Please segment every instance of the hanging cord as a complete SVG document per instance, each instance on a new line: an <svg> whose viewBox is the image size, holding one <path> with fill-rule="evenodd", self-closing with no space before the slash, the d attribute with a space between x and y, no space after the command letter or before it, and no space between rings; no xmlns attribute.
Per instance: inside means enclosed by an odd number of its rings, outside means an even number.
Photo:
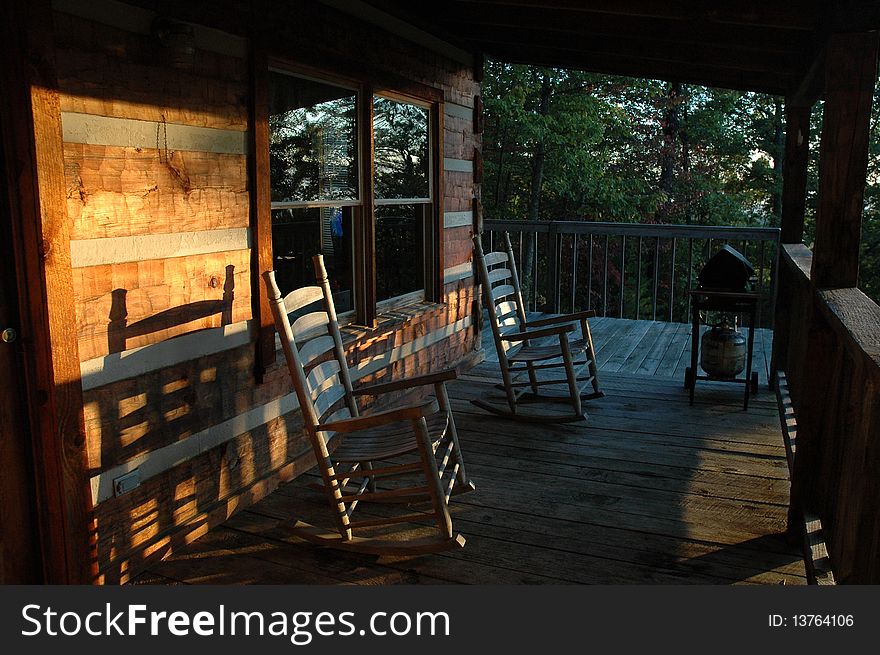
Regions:
<svg viewBox="0 0 880 655"><path fill-rule="evenodd" d="M169 163L169 158L167 140L167 125L164 113L161 116L161 123L157 121L156 132L156 147L160 163ZM160 129L161 127L162 141L160 144Z"/></svg>

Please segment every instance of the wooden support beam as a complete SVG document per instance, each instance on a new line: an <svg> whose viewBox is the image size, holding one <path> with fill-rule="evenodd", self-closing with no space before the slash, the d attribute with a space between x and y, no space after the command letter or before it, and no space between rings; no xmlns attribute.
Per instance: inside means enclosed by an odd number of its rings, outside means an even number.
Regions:
<svg viewBox="0 0 880 655"><path fill-rule="evenodd" d="M724 24L777 27L787 29L812 30L819 15L818 7L813 3L800 3L799 11L792 11L789 7L772 3L707 3L696 0L686 0L674 3L659 3L654 0L594 0L587 2L578 0L459 0L453 3L453 9L470 5L488 5L501 13L509 7L538 7L548 11L569 10L582 12L586 16L593 14L609 14L617 16L631 16L689 21L699 18L703 20Z"/></svg>
<svg viewBox="0 0 880 655"><path fill-rule="evenodd" d="M785 107L786 127L786 137L783 175L781 243L801 243L803 239L807 176L809 156L809 135L811 106L797 106L787 98Z"/></svg>
<svg viewBox="0 0 880 655"><path fill-rule="evenodd" d="M790 95L786 97L786 107L810 107L818 101L822 95L824 89L825 57L825 50L821 49L812 59L812 62L797 87Z"/></svg>
<svg viewBox="0 0 880 655"><path fill-rule="evenodd" d="M87 469L81 381L74 306L70 252L70 227L67 218L61 116L52 40L52 13L50 0L35 0L25 3L4 3L0 23L3 83L0 116L7 159L13 245L21 321L21 341L24 346L27 397L31 430L38 517L45 582L51 583L88 583L94 581L97 569Z"/></svg>
<svg viewBox="0 0 880 655"><path fill-rule="evenodd" d="M734 66L723 68L700 61L670 61L663 59L652 59L637 55L593 51L588 48L581 50L564 47L538 46L519 44L496 44L485 49L491 56L509 62L551 67L563 67L605 74L668 80L733 89L783 95L792 88L792 79L786 72L750 71L738 69Z"/></svg>
<svg viewBox="0 0 880 655"><path fill-rule="evenodd" d="M817 215L812 279L817 288L840 288L857 286L859 264L861 221L867 169L869 126L874 88L877 75L878 32L832 34L827 45L825 67L825 103L820 155L819 203Z"/></svg>

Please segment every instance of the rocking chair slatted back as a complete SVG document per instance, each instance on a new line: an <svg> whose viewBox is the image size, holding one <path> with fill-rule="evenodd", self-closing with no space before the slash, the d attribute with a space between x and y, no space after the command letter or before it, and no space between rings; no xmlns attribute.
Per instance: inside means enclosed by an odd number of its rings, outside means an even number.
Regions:
<svg viewBox="0 0 880 655"><path fill-rule="evenodd" d="M325 291L320 285L297 289L288 294L277 307L288 316L289 333L281 334L282 348L294 375L302 375L301 384L295 385L307 430L312 431L320 424L330 422L330 417L336 420L358 416L358 410L352 395L352 387L334 307L325 303ZM271 285L275 285L274 274L270 274ZM297 317L290 323L290 315ZM318 302L320 309L313 309ZM338 406L344 400L344 407Z"/></svg>

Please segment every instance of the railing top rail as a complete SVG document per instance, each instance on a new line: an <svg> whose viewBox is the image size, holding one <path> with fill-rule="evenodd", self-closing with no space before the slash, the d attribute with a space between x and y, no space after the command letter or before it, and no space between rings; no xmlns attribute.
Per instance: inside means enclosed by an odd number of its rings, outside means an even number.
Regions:
<svg viewBox="0 0 880 655"><path fill-rule="evenodd" d="M527 232L548 233L552 231L561 234L595 234L622 235L640 237L682 238L702 238L765 241L779 241L781 229L752 227L652 224L576 221L535 221L513 220L495 220L485 219L484 230L502 230L510 232Z"/></svg>

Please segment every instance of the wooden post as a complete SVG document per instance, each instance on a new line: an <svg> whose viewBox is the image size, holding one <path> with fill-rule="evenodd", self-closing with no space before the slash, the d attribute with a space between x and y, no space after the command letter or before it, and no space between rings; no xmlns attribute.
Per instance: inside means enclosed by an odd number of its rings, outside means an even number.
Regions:
<svg viewBox="0 0 880 655"><path fill-rule="evenodd" d="M861 221L867 166L869 126L873 93L877 74L878 32L834 34L828 40L825 63L825 103L820 155L819 203L817 215L812 280L819 289L856 287L858 278Z"/></svg>
<svg viewBox="0 0 880 655"><path fill-rule="evenodd" d="M361 191L362 211L355 229L355 242L358 246L355 253L356 279L356 311L358 322L369 328L375 328L377 324L376 301L377 292L376 281L376 244L375 235L376 225L374 201L374 169L373 98L374 88L370 85L366 85L362 88L361 106L359 116L360 124L361 154L362 186ZM437 193L442 193L442 189L437 189Z"/></svg>
<svg viewBox="0 0 880 655"><path fill-rule="evenodd" d="M97 572L90 487L88 483L81 378L74 305L60 105L52 39L52 13L50 0L35 0L24 3L3 3L0 27L4 84L0 112L10 191L12 238L20 311L29 419L33 441L33 462L44 578L47 583L91 583Z"/></svg>
<svg viewBox="0 0 880 655"><path fill-rule="evenodd" d="M786 137L783 173L782 212L780 241L777 245L777 258L776 277L777 291L775 300L773 334L773 351L771 359L771 385L775 378L775 371L785 368L788 357L788 345L790 337L791 306L792 300L788 268L777 265L780 260L778 254L784 244L801 244L803 240L805 207L809 154L809 134L811 106L797 103L795 96L788 96L785 103Z"/></svg>
<svg viewBox="0 0 880 655"><path fill-rule="evenodd" d="M811 106L794 106L792 98L787 98L785 107L786 127L786 137L783 176L783 197L781 227L781 243L802 243L803 237L808 163L809 157L809 135Z"/></svg>
<svg viewBox="0 0 880 655"><path fill-rule="evenodd" d="M251 155L249 159L250 185L252 189L252 217L251 226L253 238L251 287L253 316L256 327L255 372L258 380L262 381L264 372L275 360L275 329L269 301L262 276L264 272L273 270L271 199L269 172L268 80L269 62L265 51L256 45L261 42L260 34L253 33L250 56L251 80L250 132Z"/></svg>

